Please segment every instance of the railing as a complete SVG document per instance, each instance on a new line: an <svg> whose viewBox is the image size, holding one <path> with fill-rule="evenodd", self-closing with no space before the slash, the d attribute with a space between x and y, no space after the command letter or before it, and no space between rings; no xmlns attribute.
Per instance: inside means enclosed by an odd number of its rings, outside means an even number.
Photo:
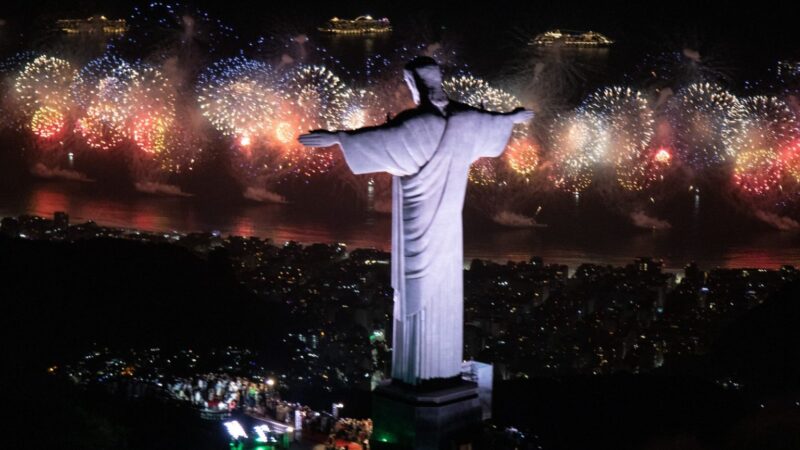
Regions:
<svg viewBox="0 0 800 450"><path fill-rule="evenodd" d="M231 412L227 410L210 410L204 408L200 410L200 415L201 419L212 421L220 421L225 420L231 417Z"/></svg>

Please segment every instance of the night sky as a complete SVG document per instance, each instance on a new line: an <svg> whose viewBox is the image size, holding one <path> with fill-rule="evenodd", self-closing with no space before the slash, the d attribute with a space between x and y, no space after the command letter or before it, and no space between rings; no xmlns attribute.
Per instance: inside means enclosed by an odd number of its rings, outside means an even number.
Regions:
<svg viewBox="0 0 800 450"><path fill-rule="evenodd" d="M335 2L331 1L273 2L217 1L201 0L188 3L206 10L231 24L246 34L259 35L275 25L308 21L317 22L333 16L349 17L367 13L377 16L387 15L399 29L441 25L466 38L495 42L508 38L518 30L542 30L551 28L592 29L607 33L620 40L634 40L650 45L684 41L688 44L717 48L734 55L738 53L757 53L795 55L800 51L796 43L797 23L789 2L745 2L741 6L731 2L685 2L521 1L502 0L489 2L443 1L432 2L387 0ZM65 15L86 16L100 12L113 16L126 16L132 6L148 3L132 1L94 1L78 0L67 2L51 0L33 2L3 1L0 16L8 21L34 23Z"/></svg>
<svg viewBox="0 0 800 450"><path fill-rule="evenodd" d="M307 33L334 15L345 18L366 14L389 17L395 28L395 35L408 41L433 42L444 40L457 43L463 56L476 68L511 61L529 38L543 31L556 28L599 31L617 40L616 48L630 50L631 60L618 62L618 67L637 62L636 56L688 48L697 49L706 61L711 57L729 78L740 83L760 76L778 60L797 58L800 52L796 37L798 25L790 2L768 1L750 2L740 5L729 2L691 2L515 1L503 0L488 2L446 1L326 1L276 2L197 0L183 3L202 10L234 27L245 43L260 37ZM69 17L85 17L100 13L113 17L128 17L133 7L147 5L145 1L96 1L78 0L66 2L53 0L30 2L15 0L4 2L0 10L0 55L7 55L43 42L41 30L50 30L55 19Z"/></svg>

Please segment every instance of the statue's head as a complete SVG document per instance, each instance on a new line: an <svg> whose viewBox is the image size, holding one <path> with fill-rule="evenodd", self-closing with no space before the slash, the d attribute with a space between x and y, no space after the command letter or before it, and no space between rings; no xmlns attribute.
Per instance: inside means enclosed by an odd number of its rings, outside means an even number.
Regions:
<svg viewBox="0 0 800 450"><path fill-rule="evenodd" d="M442 74L441 69L435 60L429 57L420 56L407 63L404 69L404 78L412 94L414 102L418 105L430 104L442 110L448 103L447 97L442 87Z"/></svg>

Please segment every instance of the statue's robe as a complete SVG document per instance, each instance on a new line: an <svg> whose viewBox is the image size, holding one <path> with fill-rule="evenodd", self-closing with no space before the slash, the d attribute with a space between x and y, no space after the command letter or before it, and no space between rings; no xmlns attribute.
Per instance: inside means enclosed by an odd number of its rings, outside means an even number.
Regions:
<svg viewBox="0 0 800 450"><path fill-rule="evenodd" d="M417 384L423 380L454 377L460 374L463 350L463 252L462 213L470 164L480 157L497 157L502 153L511 135L513 124L511 116L477 109L451 101L445 110L446 117L431 106L405 111L385 125L340 133L340 143L346 162L355 174L387 172L393 175L392 240L392 286L394 290L394 308L392 378L411 384Z"/></svg>

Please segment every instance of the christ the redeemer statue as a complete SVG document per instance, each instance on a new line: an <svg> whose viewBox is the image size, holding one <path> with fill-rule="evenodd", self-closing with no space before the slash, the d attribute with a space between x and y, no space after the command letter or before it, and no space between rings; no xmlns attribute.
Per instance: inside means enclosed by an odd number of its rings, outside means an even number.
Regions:
<svg viewBox="0 0 800 450"><path fill-rule="evenodd" d="M419 56L405 66L404 77L418 107L403 112L383 125L350 131L313 131L298 138L303 145L310 147L340 146L349 167L355 174L387 172L393 175L392 200L392 286L394 290L394 307L392 379L414 385L429 379L451 378L460 376L463 347L463 256L462 213L470 165L479 157L499 157L510 139L513 125L529 121L534 113L521 108L509 113L489 112L449 100L443 90L441 69L433 59Z"/></svg>

